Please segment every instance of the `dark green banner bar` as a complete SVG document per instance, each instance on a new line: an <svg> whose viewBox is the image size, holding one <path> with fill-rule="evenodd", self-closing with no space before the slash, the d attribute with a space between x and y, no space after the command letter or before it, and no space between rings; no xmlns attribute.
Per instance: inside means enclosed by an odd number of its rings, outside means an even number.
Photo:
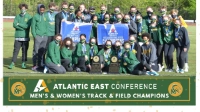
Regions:
<svg viewBox="0 0 200 112"><path fill-rule="evenodd" d="M15 77L11 76L9 77L4 77L4 105L195 105L195 77L144 77L122 76L110 76L106 77L104 76L81 76L77 77L73 76L62 76L58 77L46 76L35 76L25 77L19 76Z"/></svg>

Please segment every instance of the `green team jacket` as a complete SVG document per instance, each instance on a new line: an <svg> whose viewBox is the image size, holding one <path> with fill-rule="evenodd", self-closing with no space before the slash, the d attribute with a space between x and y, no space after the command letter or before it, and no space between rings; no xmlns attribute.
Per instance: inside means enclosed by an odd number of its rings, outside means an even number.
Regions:
<svg viewBox="0 0 200 112"><path fill-rule="evenodd" d="M152 41L154 43L159 43L161 46L163 43L163 38L161 34L161 27L158 23L158 25L155 26L157 27L153 27L149 26L149 30L151 35Z"/></svg>
<svg viewBox="0 0 200 112"><path fill-rule="evenodd" d="M173 28L174 30L174 25L172 21L169 26L163 25L161 27L161 32L164 42L165 43L170 44L175 42L175 37L174 32ZM166 35L167 33L165 32L168 32L168 35Z"/></svg>
<svg viewBox="0 0 200 112"><path fill-rule="evenodd" d="M97 38L97 25L99 24L93 24L91 32L90 38L94 38L93 37Z"/></svg>
<svg viewBox="0 0 200 112"><path fill-rule="evenodd" d="M32 16L27 13L23 16L21 16L21 14L16 15L13 23L13 27L15 28L15 40L28 41L30 40L29 35L30 28ZM17 24L18 22L18 26Z"/></svg>
<svg viewBox="0 0 200 112"><path fill-rule="evenodd" d="M61 48L61 51L60 51L62 59L69 59L72 63L72 55L73 51L72 50L65 47Z"/></svg>
<svg viewBox="0 0 200 112"><path fill-rule="evenodd" d="M46 13L45 11L45 15L47 22L47 28L48 26L47 31L47 36L54 36L55 34L55 17L56 13L55 12L51 13L48 11ZM50 14L50 15L49 16L49 14Z"/></svg>
<svg viewBox="0 0 200 112"><path fill-rule="evenodd" d="M111 57L115 54L114 53L112 48L109 54L109 56L107 62L105 62L104 66L109 66L111 61ZM99 55L104 56L104 54L105 50L103 49L101 49L98 54Z"/></svg>
<svg viewBox="0 0 200 112"><path fill-rule="evenodd" d="M61 61L60 56L60 48L59 43L58 45L55 41L51 41L53 42L50 42L48 48L45 62L48 63L53 63L57 65L57 64L61 64L61 63L60 59Z"/></svg>
<svg viewBox="0 0 200 112"><path fill-rule="evenodd" d="M73 54L73 64L77 64L78 63L78 59L79 57L87 55L88 57L88 61L86 61L86 65L88 65L90 62L90 58L89 51L90 53L90 48L89 44L85 44L86 46L86 52L87 53L83 54L82 49L82 43L78 42L80 43L77 43L76 48Z"/></svg>
<svg viewBox="0 0 200 112"><path fill-rule="evenodd" d="M145 20L143 19L142 21L142 25L141 34L144 33L149 33L148 27ZM144 42L139 32L138 31L137 37L138 35L138 42ZM137 23L137 27L138 25L140 23Z"/></svg>
<svg viewBox="0 0 200 112"><path fill-rule="evenodd" d="M119 55L120 55L120 59L118 56L118 51L120 50L115 50L117 49L113 50L113 55L114 55L119 58L117 59L121 61L121 57L122 55L125 51L123 47L120 48L121 51Z"/></svg>
<svg viewBox="0 0 200 112"><path fill-rule="evenodd" d="M94 48L93 51L93 56L97 55L98 53L98 49L97 45L94 45L93 48ZM91 54L88 56L90 56L89 59L91 59ZM90 46L90 51L92 48L92 46ZM89 51L89 53L90 53L90 52Z"/></svg>
<svg viewBox="0 0 200 112"><path fill-rule="evenodd" d="M47 18L46 18L45 14L41 15L37 13L38 14L35 14L32 20L31 28L32 34L34 38L38 35L39 36L47 36L48 26Z"/></svg>
<svg viewBox="0 0 200 112"><path fill-rule="evenodd" d="M136 65L138 65L140 63L137 59L135 55L132 51L128 51L128 52L125 51L122 55L122 60L120 64L120 67L119 72L122 73L130 73L135 69ZM126 63L128 65L123 65Z"/></svg>

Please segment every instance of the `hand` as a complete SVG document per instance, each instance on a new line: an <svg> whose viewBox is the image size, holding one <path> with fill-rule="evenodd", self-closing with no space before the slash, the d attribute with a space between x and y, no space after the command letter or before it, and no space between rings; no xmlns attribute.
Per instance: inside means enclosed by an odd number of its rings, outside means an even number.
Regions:
<svg viewBox="0 0 200 112"><path fill-rule="evenodd" d="M60 64L57 64L57 66L60 66Z"/></svg>
<svg viewBox="0 0 200 112"><path fill-rule="evenodd" d="M62 19L62 22L67 21L64 19Z"/></svg>
<svg viewBox="0 0 200 112"><path fill-rule="evenodd" d="M17 27L19 24L20 23L17 23Z"/></svg>
<svg viewBox="0 0 200 112"><path fill-rule="evenodd" d="M101 70L104 66L104 64L101 64Z"/></svg>
<svg viewBox="0 0 200 112"><path fill-rule="evenodd" d="M85 18L83 14L82 17L83 21Z"/></svg>
<svg viewBox="0 0 200 112"><path fill-rule="evenodd" d="M91 65L89 63L88 67L91 71Z"/></svg>
<svg viewBox="0 0 200 112"><path fill-rule="evenodd" d="M187 52L187 48L184 48L184 52Z"/></svg>

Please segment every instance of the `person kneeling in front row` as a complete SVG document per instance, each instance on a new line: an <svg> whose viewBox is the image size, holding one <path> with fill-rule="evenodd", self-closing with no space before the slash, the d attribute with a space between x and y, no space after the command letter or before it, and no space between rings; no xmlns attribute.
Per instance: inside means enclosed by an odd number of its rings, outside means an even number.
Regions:
<svg viewBox="0 0 200 112"><path fill-rule="evenodd" d="M58 33L55 37L55 40L49 43L48 49L45 62L46 64L44 71L44 73L49 73L53 74L51 73L61 74L65 74L66 72L65 68L61 65L60 52L60 44L59 44L62 38L63 37L59 34Z"/></svg>

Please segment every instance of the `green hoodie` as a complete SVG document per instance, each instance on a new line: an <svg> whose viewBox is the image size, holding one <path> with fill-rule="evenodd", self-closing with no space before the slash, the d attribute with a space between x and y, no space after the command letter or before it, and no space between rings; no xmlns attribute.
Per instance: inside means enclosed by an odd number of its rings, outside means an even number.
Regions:
<svg viewBox="0 0 200 112"><path fill-rule="evenodd" d="M54 36L55 34L55 17L56 13L55 12L51 13L49 12L51 11L47 11L45 14L45 16L47 19L48 28L47 31L47 36Z"/></svg>
<svg viewBox="0 0 200 112"><path fill-rule="evenodd" d="M30 40L29 36L29 32L31 23L31 18L32 20L31 14L30 16L27 12L23 17L21 14L16 15L15 20L14 18L13 26L15 29L15 40L25 41L29 41ZM18 22L18 26L17 24Z"/></svg>
<svg viewBox="0 0 200 112"><path fill-rule="evenodd" d="M170 44L174 42L175 42L174 29L174 25L172 21L169 26L164 25L163 24L161 28L162 28L161 32L162 30L162 36L165 38L163 39L165 43ZM168 32L168 36L167 33L166 32Z"/></svg>
<svg viewBox="0 0 200 112"><path fill-rule="evenodd" d="M46 18L44 14L40 15L38 12L37 14L35 14L32 20L31 31L32 29L32 34L34 38L38 35L39 36L47 36L48 26L47 18Z"/></svg>
<svg viewBox="0 0 200 112"><path fill-rule="evenodd" d="M46 58L45 62L48 63L53 63L57 65L62 63L61 62L60 59L61 61L60 56L60 48L59 44L54 41L53 41L49 43L49 45Z"/></svg>

